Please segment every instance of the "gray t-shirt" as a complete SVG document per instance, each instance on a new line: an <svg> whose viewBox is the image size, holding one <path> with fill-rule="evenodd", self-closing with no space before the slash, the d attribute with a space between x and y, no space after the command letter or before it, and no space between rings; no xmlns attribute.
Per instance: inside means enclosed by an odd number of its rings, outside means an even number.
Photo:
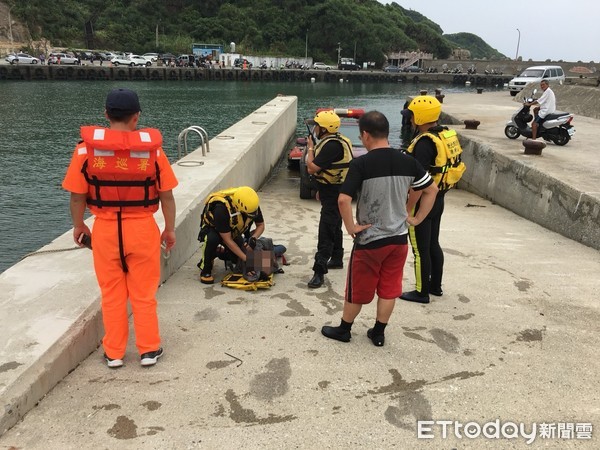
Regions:
<svg viewBox="0 0 600 450"><path fill-rule="evenodd" d="M408 228L406 222L408 215L406 208L409 189L420 190L425 188L433 182L432 178L416 159L395 149L389 148L382 148L372 150L351 162L346 179L339 191L353 197L357 194L356 215L357 223L373 225L357 235L355 241L359 245L375 244L369 247L377 247L375 241L384 240L381 244L385 245L393 238L407 234Z"/></svg>

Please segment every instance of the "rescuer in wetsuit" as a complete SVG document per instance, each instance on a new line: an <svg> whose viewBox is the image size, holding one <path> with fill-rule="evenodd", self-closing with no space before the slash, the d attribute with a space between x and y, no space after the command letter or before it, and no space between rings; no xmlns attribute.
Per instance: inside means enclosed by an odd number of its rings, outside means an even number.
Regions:
<svg viewBox="0 0 600 450"><path fill-rule="evenodd" d="M318 198L321 203L317 250L313 267L314 275L308 283L308 288L317 288L323 285L325 275L329 269L343 269L342 221L338 206L339 189L345 178L352 155L352 145L349 139L338 133L341 122L340 118L333 110L320 111L309 124L314 123L314 132L319 141L316 145L309 135L306 163L308 172L317 181L318 189Z"/></svg>

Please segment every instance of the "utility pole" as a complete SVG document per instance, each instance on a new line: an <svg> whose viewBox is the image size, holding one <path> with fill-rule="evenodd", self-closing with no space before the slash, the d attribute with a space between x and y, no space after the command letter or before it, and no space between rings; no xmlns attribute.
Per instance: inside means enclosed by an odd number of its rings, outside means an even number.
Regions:
<svg viewBox="0 0 600 450"><path fill-rule="evenodd" d="M158 52L159 44L159 25L158 21L156 25L155 36L155 47Z"/></svg>
<svg viewBox="0 0 600 450"><path fill-rule="evenodd" d="M341 44L342 43L338 42L338 49L337 47L338 55L338 65L340 64L341 58Z"/></svg>
<svg viewBox="0 0 600 450"><path fill-rule="evenodd" d="M9 37L11 45L11 52L14 52L14 46L12 28L12 20L10 12L12 7L13 6L9 6L8 11L8 17L9 33Z"/></svg>
<svg viewBox="0 0 600 450"><path fill-rule="evenodd" d="M519 60L518 59L519 49L520 39L521 33L520 35L520 31L518 28L516 29L518 32L518 39L516 52L515 61Z"/></svg>
<svg viewBox="0 0 600 450"><path fill-rule="evenodd" d="M308 30L306 30L305 43L305 60L307 60L307 56L308 42Z"/></svg>

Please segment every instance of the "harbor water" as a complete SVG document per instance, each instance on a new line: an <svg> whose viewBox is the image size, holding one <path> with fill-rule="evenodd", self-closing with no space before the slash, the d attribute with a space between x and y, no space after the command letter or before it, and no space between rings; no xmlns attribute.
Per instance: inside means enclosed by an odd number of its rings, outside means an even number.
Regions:
<svg viewBox="0 0 600 450"><path fill-rule="evenodd" d="M104 100L107 92L114 87L126 87L138 91L142 108L140 127L158 127L163 133L165 150L172 163L178 158L177 137L182 130L191 125L201 126L206 130L210 139L279 94L298 96L298 134L305 134L304 118L313 116L317 107L348 107L380 110L389 118L391 127L390 142L398 147L401 120L400 111L407 96L418 95L420 90L426 89L431 92L439 86L408 83L349 84L296 82L287 84L268 82L259 83L231 82L104 82L82 81L23 82L3 81L0 86L0 176L2 180L0 184L0 268L1 272L71 228L69 212L69 194L61 189L61 182L75 146L79 139L79 127L88 124L109 124L104 117ZM443 87L444 92L457 92L474 89L466 87ZM194 147L194 139L191 134L187 141Z"/></svg>

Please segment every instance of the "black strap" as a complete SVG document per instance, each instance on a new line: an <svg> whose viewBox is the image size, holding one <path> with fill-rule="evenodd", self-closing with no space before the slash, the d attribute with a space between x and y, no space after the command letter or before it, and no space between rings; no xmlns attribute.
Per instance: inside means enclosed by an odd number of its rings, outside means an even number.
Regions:
<svg viewBox="0 0 600 450"><path fill-rule="evenodd" d="M161 185L160 170L159 165L157 161L155 161L156 176L156 180L158 188L160 189Z"/></svg>
<svg viewBox="0 0 600 450"><path fill-rule="evenodd" d="M122 222L121 211L117 212L118 231L119 249L119 253L123 271L124 273L128 273L128 267L125 258L123 245Z"/></svg>
<svg viewBox="0 0 600 450"><path fill-rule="evenodd" d="M447 170L448 166L447 165L442 167L434 166L430 166L429 170L430 174L434 175L436 174L445 173Z"/></svg>
<svg viewBox="0 0 600 450"><path fill-rule="evenodd" d="M141 206L146 207L160 203L159 202L159 198L143 200L133 200L125 201L127 200L107 201L99 199L87 199L87 203L90 205L96 206L100 208L103 207L128 207Z"/></svg>
<svg viewBox="0 0 600 450"><path fill-rule="evenodd" d="M461 163L461 158L459 157L452 163L448 162L445 166L441 167L435 166L430 166L429 170L430 174L435 175L435 174L446 173L451 167L455 168L459 166Z"/></svg>
<svg viewBox="0 0 600 450"><path fill-rule="evenodd" d="M341 169L348 168L350 164L349 162L344 162L346 163L333 163L330 167L330 168L335 169Z"/></svg>
<svg viewBox="0 0 600 450"><path fill-rule="evenodd" d="M87 181L91 184L99 186L122 187L144 187L146 188L155 184L154 180L149 177L144 180L133 180L129 181L125 180L99 180L95 175Z"/></svg>

